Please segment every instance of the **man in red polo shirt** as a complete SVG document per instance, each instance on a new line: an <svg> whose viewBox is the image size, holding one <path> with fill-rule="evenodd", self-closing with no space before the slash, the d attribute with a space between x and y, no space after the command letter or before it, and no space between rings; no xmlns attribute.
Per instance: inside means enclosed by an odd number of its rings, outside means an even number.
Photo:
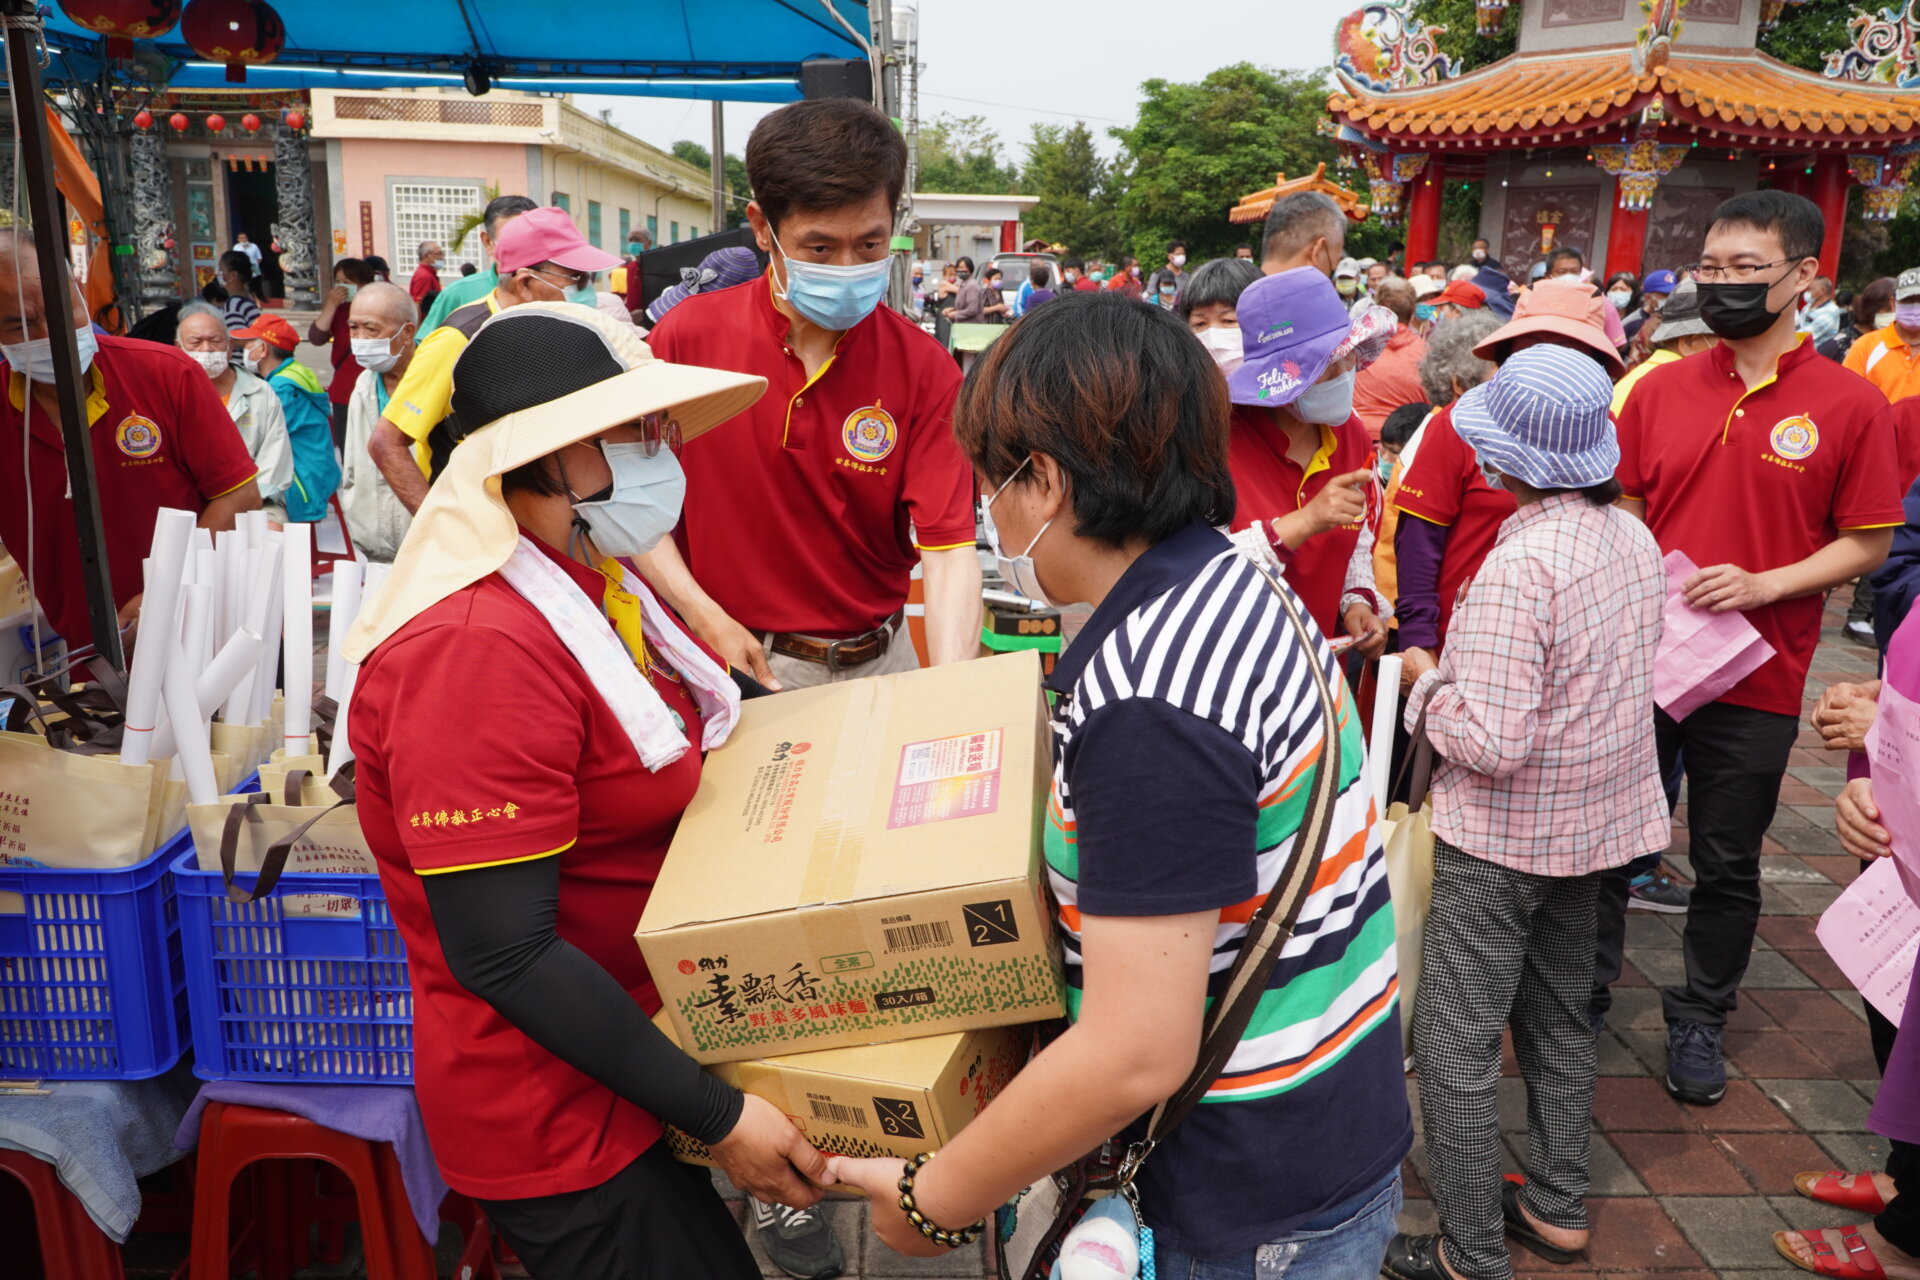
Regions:
<svg viewBox="0 0 1920 1280"><path fill-rule="evenodd" d="M124 623L136 613L157 512L162 506L195 511L205 529L230 530L237 513L261 506L255 466L234 423L202 368L177 347L99 334L85 321L75 333L87 375L87 410L111 586ZM93 641L50 351L43 293L31 236L23 230L0 230L0 354L5 355L6 399L0 406L0 469L0 542L20 563L53 628L76 649ZM86 304L68 276L76 317L86 317Z"/></svg>
<svg viewBox="0 0 1920 1280"><path fill-rule="evenodd" d="M919 663L901 623L914 564L923 567L929 657L936 664L973 657L979 644L981 578L975 548L974 477L952 439L951 412L961 377L948 352L881 302L888 280L892 212L904 179L905 149L897 129L869 104L843 99L795 103L763 118L748 141L746 163L756 199L746 210L760 245L773 259L767 276L733 288L690 296L672 310L648 336L656 355L671 361L765 376L770 392L706 452L686 458L687 501L676 542L663 543L644 567L650 580L707 643L728 660L776 689L914 668Z"/></svg>
<svg viewBox="0 0 1920 1280"><path fill-rule="evenodd" d="M1702 317L1723 343L1699 356L1661 366L1641 380L1619 417L1623 502L1646 520L1663 552L1680 550L1700 568L1685 585L1687 605L1710 612L1742 611L1777 655L1718 700L1677 721L1655 710L1662 774L1683 757L1689 785L1689 852L1696 879L1684 933L1685 980L1663 992L1669 1051L1665 1088L1681 1101L1710 1106L1726 1093L1721 1034L1746 969L1761 907L1760 854L1796 733L1826 590L1879 566L1903 517L1893 430L1884 396L1860 376L1819 357L1795 326L1796 301L1817 274L1825 221L1815 205L1801 196L1770 190L1736 196L1716 209L1696 268ZM1602 927L1625 908L1625 887L1613 875L1602 882Z"/></svg>

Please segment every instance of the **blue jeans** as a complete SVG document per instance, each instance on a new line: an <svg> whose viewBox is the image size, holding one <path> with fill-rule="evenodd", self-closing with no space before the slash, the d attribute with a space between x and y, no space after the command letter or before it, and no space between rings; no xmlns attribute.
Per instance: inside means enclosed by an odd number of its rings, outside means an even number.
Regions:
<svg viewBox="0 0 1920 1280"><path fill-rule="evenodd" d="M1388 1244L1395 1233L1403 1196L1400 1171L1396 1168L1390 1177L1279 1239L1234 1256L1198 1258L1162 1244L1156 1248L1155 1261L1159 1280L1312 1280L1369 1280L1378 1275Z"/></svg>

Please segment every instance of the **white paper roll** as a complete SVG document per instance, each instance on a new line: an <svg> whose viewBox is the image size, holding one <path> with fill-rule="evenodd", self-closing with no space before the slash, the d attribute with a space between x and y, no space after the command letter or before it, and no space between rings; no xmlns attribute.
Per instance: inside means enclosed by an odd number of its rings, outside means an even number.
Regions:
<svg viewBox="0 0 1920 1280"><path fill-rule="evenodd" d="M270 577L269 591L261 605L262 634L265 645L258 677L254 683L253 710L247 724L262 724L271 716L272 704L278 685L284 606L281 585L284 570L283 533L270 530L262 548Z"/></svg>
<svg viewBox="0 0 1920 1280"><path fill-rule="evenodd" d="M217 623L211 634L212 648L216 650L245 623L244 605L246 549L246 535L238 529L220 533L216 539L220 559L221 577L216 611Z"/></svg>
<svg viewBox="0 0 1920 1280"><path fill-rule="evenodd" d="M210 719L243 679L252 673L259 663L263 645L262 638L253 630L242 628L234 633L198 677L195 687L197 703L203 716Z"/></svg>
<svg viewBox="0 0 1920 1280"><path fill-rule="evenodd" d="M357 680L358 664L348 664L345 669L336 715L327 767L329 778L354 757L349 744L348 728L353 689Z"/></svg>
<svg viewBox="0 0 1920 1280"><path fill-rule="evenodd" d="M184 575L184 561L195 531L196 518L192 512L163 507L157 513L148 574L144 581L142 611L144 620L156 629L162 641L148 645L135 644L127 692L126 729L122 738L121 760L129 764L145 764L151 757L152 737L164 685L164 673L172 654L181 581Z"/></svg>
<svg viewBox="0 0 1920 1280"><path fill-rule="evenodd" d="M330 611L325 690L327 696L340 703L344 700L348 667L343 655L346 635L359 609L362 597L362 564L352 560L335 560L333 568L333 585Z"/></svg>
<svg viewBox="0 0 1920 1280"><path fill-rule="evenodd" d="M189 798L195 803L211 803L218 799L218 788L212 768L207 721L200 711L194 675L186 658L202 641L212 607L211 588L198 583L183 588L183 628L164 674L165 695L175 742L175 761L187 784Z"/></svg>
<svg viewBox="0 0 1920 1280"><path fill-rule="evenodd" d="M1391 654L1380 657L1376 677L1376 699L1374 704L1368 755L1369 779L1379 815L1385 816L1388 805L1388 794L1391 783L1390 770L1399 703L1400 684L1403 661L1399 655Z"/></svg>
<svg viewBox="0 0 1920 1280"><path fill-rule="evenodd" d="M283 529L283 593L284 607L282 631L284 685L285 745L290 755L304 752L311 729L311 706L313 698L312 587L311 561L312 525L291 522Z"/></svg>
<svg viewBox="0 0 1920 1280"><path fill-rule="evenodd" d="M211 551L215 550L215 544L212 530L196 527L193 532L190 543L191 550L197 552L202 550Z"/></svg>

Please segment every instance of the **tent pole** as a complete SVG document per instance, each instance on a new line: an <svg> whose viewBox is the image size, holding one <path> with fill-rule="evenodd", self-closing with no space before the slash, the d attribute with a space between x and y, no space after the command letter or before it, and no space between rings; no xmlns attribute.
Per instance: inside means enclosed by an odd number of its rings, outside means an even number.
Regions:
<svg viewBox="0 0 1920 1280"><path fill-rule="evenodd" d="M728 225L728 215L725 170L724 102L718 98L711 102L711 154L710 173L712 188L711 233L718 233Z"/></svg>
<svg viewBox="0 0 1920 1280"><path fill-rule="evenodd" d="M0 0L0 22L4 22L9 96L20 133L21 157L54 372L94 648L119 673L125 670L105 544L87 413L86 376L81 370L75 337L76 315L64 257L67 235L55 202L54 177L40 66L43 28L33 0Z"/></svg>

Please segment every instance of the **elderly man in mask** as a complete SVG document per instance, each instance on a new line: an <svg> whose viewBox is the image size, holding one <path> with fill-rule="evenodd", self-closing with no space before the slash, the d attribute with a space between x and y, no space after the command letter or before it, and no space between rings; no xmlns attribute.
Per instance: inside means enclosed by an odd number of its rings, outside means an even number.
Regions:
<svg viewBox="0 0 1920 1280"><path fill-rule="evenodd" d="M286 522L283 494L294 479L293 457L286 417L278 395L264 380L245 370L233 356L232 343L221 310L198 300L180 308L175 343L205 371L225 405L258 471L256 479L264 508L275 523Z"/></svg>
<svg viewBox="0 0 1920 1280"><path fill-rule="evenodd" d="M340 495L352 545L375 562L392 562L411 523L411 514L394 492L367 449L371 435L412 360L417 345L418 309L407 291L389 283L376 283L360 290L352 304L348 329L353 352L363 369L349 400Z"/></svg>

